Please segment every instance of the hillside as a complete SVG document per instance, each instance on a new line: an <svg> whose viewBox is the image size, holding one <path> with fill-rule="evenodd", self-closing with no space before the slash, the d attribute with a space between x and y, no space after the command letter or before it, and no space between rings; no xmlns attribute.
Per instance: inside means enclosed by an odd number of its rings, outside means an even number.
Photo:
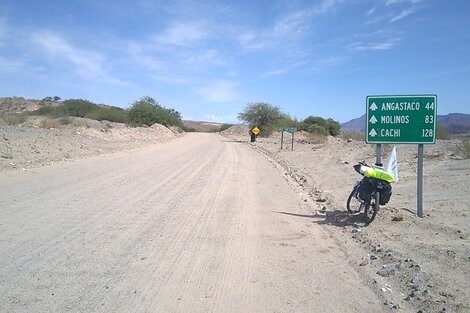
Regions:
<svg viewBox="0 0 470 313"><path fill-rule="evenodd" d="M456 113L453 113L445 115L437 115L437 123L446 128L449 133L454 135L461 134L470 134L470 114ZM353 119L345 123L341 124L341 129L344 131L354 131L365 132L365 114L358 118Z"/></svg>

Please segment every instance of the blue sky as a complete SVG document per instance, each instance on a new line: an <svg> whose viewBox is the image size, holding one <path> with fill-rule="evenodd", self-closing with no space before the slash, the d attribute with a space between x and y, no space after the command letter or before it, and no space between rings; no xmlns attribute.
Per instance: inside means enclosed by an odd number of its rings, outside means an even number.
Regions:
<svg viewBox="0 0 470 313"><path fill-rule="evenodd" d="M0 96L20 96L39 99L49 96L59 96L63 99L82 98L95 102L125 107L144 96L152 96L164 106L176 109L187 119L237 123L236 115L243 111L247 103L261 101L280 107L283 111L298 119L314 115L344 122L365 114L366 95L438 94L438 114L470 113L470 0L321 0L299 1L295 0L245 1L180 0L176 1L124 0L43 1L3 0L0 4Z"/></svg>

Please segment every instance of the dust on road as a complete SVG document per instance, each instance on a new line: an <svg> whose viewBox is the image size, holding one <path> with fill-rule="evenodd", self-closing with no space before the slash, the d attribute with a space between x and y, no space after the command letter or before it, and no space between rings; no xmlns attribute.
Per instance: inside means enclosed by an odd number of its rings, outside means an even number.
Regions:
<svg viewBox="0 0 470 313"><path fill-rule="evenodd" d="M212 134L187 134L181 138L155 146L22 172L3 173L0 177L0 251L0 312L336 312L380 312L385 310L378 297L358 272L348 264L342 251L320 226L311 222L312 210L268 161L247 145Z"/></svg>

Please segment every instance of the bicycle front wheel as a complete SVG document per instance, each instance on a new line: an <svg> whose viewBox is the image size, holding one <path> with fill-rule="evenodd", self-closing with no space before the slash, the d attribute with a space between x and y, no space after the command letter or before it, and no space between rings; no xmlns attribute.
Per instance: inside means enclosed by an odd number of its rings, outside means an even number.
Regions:
<svg viewBox="0 0 470 313"><path fill-rule="evenodd" d="M363 203L359 201L356 197L357 193L358 193L359 185L354 187L347 200L347 209L349 213L355 214L359 213L363 209L364 205Z"/></svg>
<svg viewBox="0 0 470 313"><path fill-rule="evenodd" d="M371 196L371 198L369 202L365 204L364 217L364 221L366 226L372 222L375 218L379 209L379 204L377 200L379 196L379 195L378 191Z"/></svg>

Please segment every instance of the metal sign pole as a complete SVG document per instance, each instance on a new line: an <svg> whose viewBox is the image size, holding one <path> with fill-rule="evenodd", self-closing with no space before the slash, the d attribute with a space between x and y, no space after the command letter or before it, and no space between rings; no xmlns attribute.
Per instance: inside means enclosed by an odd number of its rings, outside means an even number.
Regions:
<svg viewBox="0 0 470 313"><path fill-rule="evenodd" d="M378 164L382 162L382 144L377 144L376 147L376 164ZM376 192L376 205L378 205L380 201L380 193L378 192Z"/></svg>
<svg viewBox="0 0 470 313"><path fill-rule="evenodd" d="M417 179L417 213L418 217L423 218L423 167L424 149L424 145L419 143L418 148L418 158Z"/></svg>
<svg viewBox="0 0 470 313"><path fill-rule="evenodd" d="M281 131L281 151L283 148L283 135L284 131Z"/></svg>
<svg viewBox="0 0 470 313"><path fill-rule="evenodd" d="M292 132L292 149L291 149L293 152L294 142L294 132Z"/></svg>
<svg viewBox="0 0 470 313"><path fill-rule="evenodd" d="M381 163L382 149L382 144L377 144L376 147L376 164L379 163Z"/></svg>

